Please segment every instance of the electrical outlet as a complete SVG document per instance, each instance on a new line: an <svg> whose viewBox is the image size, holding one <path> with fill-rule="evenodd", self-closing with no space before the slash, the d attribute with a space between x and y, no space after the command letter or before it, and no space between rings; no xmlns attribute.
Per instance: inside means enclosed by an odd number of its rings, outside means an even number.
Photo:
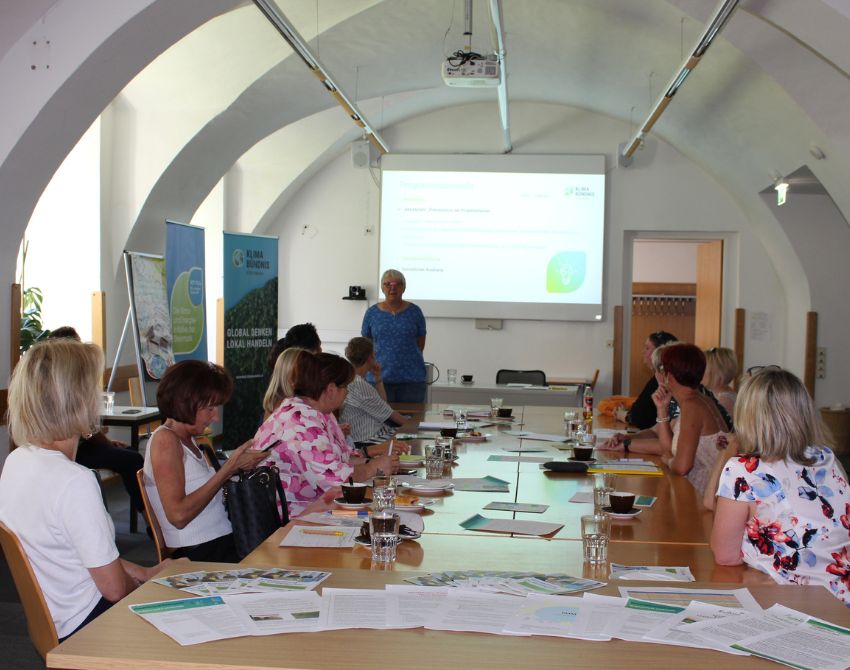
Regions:
<svg viewBox="0 0 850 670"><path fill-rule="evenodd" d="M826 375L826 347L818 347L816 351L816 379L825 379Z"/></svg>

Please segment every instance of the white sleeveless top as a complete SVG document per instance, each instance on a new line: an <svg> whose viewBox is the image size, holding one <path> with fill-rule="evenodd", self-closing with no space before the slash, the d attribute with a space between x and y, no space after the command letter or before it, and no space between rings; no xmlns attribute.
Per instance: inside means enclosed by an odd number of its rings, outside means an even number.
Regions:
<svg viewBox="0 0 850 670"><path fill-rule="evenodd" d="M163 424L155 432L151 438L146 452L143 471L145 489L156 517L160 524L166 545L171 548L191 547L231 533L232 528L224 506L223 494L220 489L209 503L198 515L182 529L176 528L167 520L154 479L150 457L156 441L156 435L161 430L171 430ZM216 472L202 455L198 456L191 449L181 442L183 449L183 461L186 496L204 485Z"/></svg>

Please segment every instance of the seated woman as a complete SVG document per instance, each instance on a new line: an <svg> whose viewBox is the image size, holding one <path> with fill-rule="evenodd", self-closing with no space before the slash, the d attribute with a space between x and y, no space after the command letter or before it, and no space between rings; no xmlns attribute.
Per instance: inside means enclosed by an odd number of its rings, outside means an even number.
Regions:
<svg viewBox="0 0 850 670"><path fill-rule="evenodd" d="M276 341L272 347L267 358L268 369L273 370L280 354L291 348L299 348L308 350L318 354L322 351L320 338L314 324L308 323L294 325L288 330L284 337Z"/></svg>
<svg viewBox="0 0 850 670"><path fill-rule="evenodd" d="M261 449L280 441L269 453L272 462L278 467L292 517L302 513L306 507L351 477L356 481L368 481L380 470L390 473L398 470L398 452L369 459L352 457L353 449L347 442L333 414L343 403L349 385L354 377L354 370L346 360L334 354L304 352L297 358L292 379L294 396L284 399L271 415L259 428L254 439L254 449Z"/></svg>
<svg viewBox="0 0 850 670"><path fill-rule="evenodd" d="M148 569L120 559L116 546L113 522L104 507L100 488L91 470L74 462L80 435L91 433L96 425L101 404L99 391L104 364L103 355L98 346L67 339L55 339L34 345L24 355L13 372L8 394L10 431L19 447L10 453L0 476L0 520L18 536L42 590L60 641L69 636L158 572L168 561Z"/></svg>
<svg viewBox="0 0 850 670"><path fill-rule="evenodd" d="M283 400L293 396L292 379L294 369L299 357L306 349L298 347L291 347L286 349L278 356L263 400L264 420L268 418L277 408Z"/></svg>
<svg viewBox="0 0 850 670"><path fill-rule="evenodd" d="M709 390L729 414L733 414L736 395L731 385L737 376L738 370L737 360L733 350L725 347L713 347L705 351L706 359L706 370L702 382L703 386Z"/></svg>
<svg viewBox="0 0 850 670"><path fill-rule="evenodd" d="M663 462L675 473L686 476L702 497L712 469L721 451L726 447L731 426L724 416L724 412L713 397L704 393L700 384L705 368L705 356L699 348L692 344L677 343L658 348L656 374L659 386L653 396L657 411L656 427L650 431L643 431L633 436L630 450L643 439L656 435ZM679 416L671 421L668 411L671 400L675 400L679 409ZM615 436L610 442L612 448L616 448L618 442L622 444L622 436Z"/></svg>
<svg viewBox="0 0 850 670"><path fill-rule="evenodd" d="M350 340L345 351L346 357L354 368L355 376L348 388L348 392L340 414L340 419L351 425L351 436L356 444L380 442L390 438L394 432L393 426L400 426L407 419L398 412L393 410L387 402L381 375L381 367L374 355L374 348L371 340L364 337L355 337ZM364 377L371 372L374 378L374 386L368 383Z"/></svg>
<svg viewBox="0 0 850 670"><path fill-rule="evenodd" d="M157 389L157 404L166 421L154 433L149 442L144 463L145 485L154 512L160 523L166 545L174 550L173 556L202 561L238 562L239 558L234 543L231 525L223 503L222 487L225 481L239 469L252 469L263 459L262 455L250 450L251 440L240 446L217 472L208 461L193 438L218 419L218 407L229 399L233 388L232 378L222 367L204 361L185 360L168 368Z"/></svg>
<svg viewBox="0 0 850 670"><path fill-rule="evenodd" d="M614 413L614 417L641 430L649 429L655 425L656 415L656 408L651 395L658 389L658 381L653 373L629 410L624 407L617 408ZM653 352L659 347L677 341L676 336L666 331L659 331L650 334L645 342L642 350L644 363L649 369L654 371L652 359Z"/></svg>
<svg viewBox="0 0 850 670"><path fill-rule="evenodd" d="M95 469L103 468L114 471L121 477L124 487L128 494L133 508L139 512L144 511L136 473L143 466L143 458L138 452L128 448L127 444L123 442L109 439L102 430L98 430L80 439L76 455L76 462L88 468ZM52 339L67 338L80 342L81 338L75 329L70 326L61 326L51 331L48 337Z"/></svg>
<svg viewBox="0 0 850 670"><path fill-rule="evenodd" d="M745 380L740 390L735 409L735 422L740 453L716 470L716 510L710 543L716 562L722 565L738 565L743 562L768 574L778 583L823 585L850 608L850 551L847 516L850 512L850 490L846 474L829 448L820 417L802 382L790 372L771 368Z"/></svg>

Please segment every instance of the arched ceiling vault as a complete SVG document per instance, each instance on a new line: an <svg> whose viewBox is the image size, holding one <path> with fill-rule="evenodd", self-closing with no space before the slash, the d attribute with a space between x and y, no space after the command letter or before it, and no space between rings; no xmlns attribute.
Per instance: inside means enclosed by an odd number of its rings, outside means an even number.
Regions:
<svg viewBox="0 0 850 670"><path fill-rule="evenodd" d="M796 25L808 40L819 35L814 26L850 27L850 21L824 2L810 3L805 20L783 0L741 2L740 8L655 128L655 134L704 167L740 199L755 198L775 170L786 174L812 159L807 150L812 142L827 149L828 160L811 166L845 213L850 212L850 202L840 186L850 178L847 121L837 110L850 108L850 88L843 66L848 56L831 43L811 44L790 32ZM275 194L266 185L263 197L245 211L237 225L243 229L260 229L297 187L346 146L358 132L301 63L250 5L230 12L244 14L238 34L224 35L214 20L191 36L200 55L205 53L203 31L228 53L216 62L230 62L226 89L231 100L208 105L213 112L162 167L139 209L135 226L157 226L166 215L188 219L214 186L235 164L248 170L263 155L290 156ZM508 0L504 2L510 99L550 102L588 109L633 123L640 122L702 28L715 3L707 0L572 0ZM438 74L443 53L460 45L458 13L452 18L453 0L400 0L355 3L347 17L342 4L320 2L319 39L311 42L326 66L378 127L443 106L495 98L495 92L444 87ZM169 90L159 92L150 80L145 93L181 106L173 80L159 78ZM305 36L315 36L316 17L303 10L299 18L289 16ZM487 48L483 33L484 3L477 3L477 48ZM193 87L215 88L217 80L201 72L192 77ZM298 151L280 154L288 139L297 138ZM241 87L237 61L247 62ZM810 95L811 81L818 81L820 95ZM202 101L211 93L193 93ZM280 3L286 12L294 3ZM144 96L132 93L140 105Z"/></svg>

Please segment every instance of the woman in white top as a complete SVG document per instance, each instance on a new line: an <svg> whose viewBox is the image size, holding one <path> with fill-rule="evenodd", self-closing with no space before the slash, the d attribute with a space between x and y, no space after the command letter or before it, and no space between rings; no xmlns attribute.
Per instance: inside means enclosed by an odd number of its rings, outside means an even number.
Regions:
<svg viewBox="0 0 850 670"><path fill-rule="evenodd" d="M225 481L239 469L253 469L263 458L263 452L249 451L252 441L246 442L216 471L207 461L193 438L218 419L218 406L227 401L232 393L233 381L222 367L204 361L186 360L171 366L164 375L157 390L157 405L167 421L152 435L145 458L145 487L162 529L166 546L174 549L173 556L205 561L237 562L239 558L236 552L230 522L224 507L221 489Z"/></svg>
<svg viewBox="0 0 850 670"><path fill-rule="evenodd" d="M97 346L68 339L47 340L30 348L14 370L9 389L9 421L12 437L19 446L7 457L0 479L0 520L18 536L44 595L60 641L75 632L159 571L164 563L152 568L144 568L119 558L112 521L104 507L99 486L91 470L74 462L79 438L96 431L100 402L99 392L103 367L103 354Z"/></svg>

